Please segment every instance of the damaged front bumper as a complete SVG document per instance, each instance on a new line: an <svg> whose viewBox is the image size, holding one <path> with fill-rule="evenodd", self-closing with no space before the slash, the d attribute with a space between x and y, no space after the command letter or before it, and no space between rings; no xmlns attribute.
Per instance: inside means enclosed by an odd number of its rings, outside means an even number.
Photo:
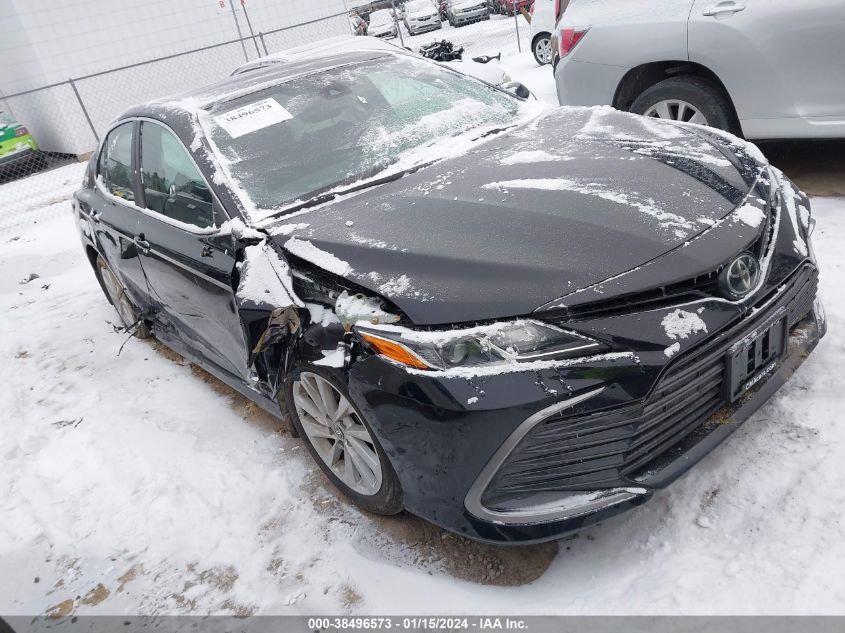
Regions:
<svg viewBox="0 0 845 633"><path fill-rule="evenodd" d="M684 376L672 378L670 368L680 367L689 373L690 356L702 356L700 363L727 363L725 353L769 315L765 313L709 338L706 343L673 359L657 376L635 359L609 358L588 365L487 376L480 379L412 375L376 356L359 360L350 367L349 381L351 396L370 419L402 482L407 509L449 530L477 540L512 544L544 541L603 520L647 501L655 492L677 479L732 433L789 379L826 332L821 304L816 300L801 321L789 324L788 340L775 368L768 368L734 401L727 394L725 369L717 376L711 365L699 365L696 381ZM689 393L667 383L682 378ZM638 393L638 384L651 384L646 393ZM663 414L667 421L658 431L657 422ZM667 436L670 423L680 429ZM558 447L553 455L546 454L549 446Z"/></svg>

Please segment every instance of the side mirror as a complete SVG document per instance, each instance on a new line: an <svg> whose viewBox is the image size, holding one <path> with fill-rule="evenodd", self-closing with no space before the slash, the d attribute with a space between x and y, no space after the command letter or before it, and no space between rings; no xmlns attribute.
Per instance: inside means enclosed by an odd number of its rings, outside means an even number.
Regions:
<svg viewBox="0 0 845 633"><path fill-rule="evenodd" d="M531 92L525 85L520 82L514 81L501 84L501 88L511 93L518 98L526 101L531 96Z"/></svg>

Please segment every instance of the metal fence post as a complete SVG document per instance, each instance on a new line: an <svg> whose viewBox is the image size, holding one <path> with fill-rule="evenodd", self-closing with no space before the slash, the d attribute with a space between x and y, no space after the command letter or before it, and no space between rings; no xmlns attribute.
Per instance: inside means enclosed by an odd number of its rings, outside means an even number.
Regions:
<svg viewBox="0 0 845 633"><path fill-rule="evenodd" d="M98 144L100 139L78 90L73 79L69 78L68 82L72 89L81 108L87 122Z"/></svg>
<svg viewBox="0 0 845 633"><path fill-rule="evenodd" d="M249 62L249 58L247 53L238 19L236 13L234 4L235 0L229 0L229 3L238 34L238 38L242 47L243 52L246 62Z"/></svg>
<svg viewBox="0 0 845 633"><path fill-rule="evenodd" d="M516 34L518 48L518 52L522 53L521 47L521 43L519 31L519 25L518 20L519 12L514 10L514 15Z"/></svg>
<svg viewBox="0 0 845 633"><path fill-rule="evenodd" d="M404 49L404 40L401 28L399 24L398 18L396 13L395 0L391 0L391 6L393 14L394 23L397 29L397 32L399 36L401 45Z"/></svg>
<svg viewBox="0 0 845 633"><path fill-rule="evenodd" d="M268 49L265 41L263 32L259 32L259 38L261 42L264 52L265 55L269 55Z"/></svg>
<svg viewBox="0 0 845 633"><path fill-rule="evenodd" d="M241 4L244 14L253 42L255 46L258 57L261 57L261 55L256 38L247 10L245 1L241 0Z"/></svg>

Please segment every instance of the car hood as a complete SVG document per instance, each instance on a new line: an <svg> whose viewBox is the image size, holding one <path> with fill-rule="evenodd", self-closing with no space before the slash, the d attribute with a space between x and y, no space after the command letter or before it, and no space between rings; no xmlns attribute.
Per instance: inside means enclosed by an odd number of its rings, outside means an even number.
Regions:
<svg viewBox="0 0 845 633"><path fill-rule="evenodd" d="M480 8L484 6L484 2L481 0L465 0L457 2L453 2L451 6L453 10L461 10L479 7Z"/></svg>
<svg viewBox="0 0 845 633"><path fill-rule="evenodd" d="M715 269L723 252L740 252L763 229L753 223L719 222L742 204L764 167L728 139L692 126L669 124L604 108L556 108L529 122L479 143L469 151L400 178L268 227L276 242L290 254L305 259L389 299L419 325L449 324L523 315L606 280L619 278L651 262L649 275L640 275L635 284L656 287ZM716 231L719 249L710 262L708 254L683 248L707 233L711 239Z"/></svg>

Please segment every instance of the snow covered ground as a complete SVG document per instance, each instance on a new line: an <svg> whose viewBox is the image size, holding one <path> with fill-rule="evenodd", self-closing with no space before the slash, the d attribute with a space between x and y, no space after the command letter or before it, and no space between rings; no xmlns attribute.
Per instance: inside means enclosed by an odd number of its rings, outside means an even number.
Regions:
<svg viewBox="0 0 845 633"><path fill-rule="evenodd" d="M81 182L82 165L72 165L0 188L0 312L0 459L0 614L318 613L323 612L557 614L611 613L845 613L845 489L841 486L845 449L845 429L839 420L845 386L841 367L845 351L845 199L814 198L815 243L822 269L821 287L829 318L829 335L789 383L727 442L685 477L641 508L555 544L506 550L467 542L409 516L383 519L364 515L337 497L299 441L288 436L271 417L152 341L129 340L113 328L117 318L105 300L82 253L66 197ZM542 98L554 101L550 73L523 54L505 65Z"/></svg>

